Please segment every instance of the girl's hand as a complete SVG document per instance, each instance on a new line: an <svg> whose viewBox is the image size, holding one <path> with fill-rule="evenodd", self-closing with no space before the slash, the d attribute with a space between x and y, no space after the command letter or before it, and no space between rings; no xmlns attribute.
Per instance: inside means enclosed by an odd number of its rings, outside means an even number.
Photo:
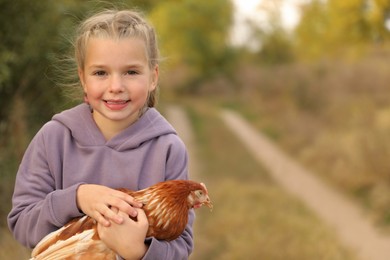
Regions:
<svg viewBox="0 0 390 260"><path fill-rule="evenodd" d="M98 222L98 232L99 236L104 243L111 249L115 252L122 257L126 259L141 259L145 254L148 248L144 242L147 232L149 225L146 215L142 209L134 208L137 212L137 219L135 220L131 219L127 214L121 211L117 212L119 216L123 217L124 220L122 224L113 223L108 227L102 225ZM113 208L113 211L117 211L117 209Z"/></svg>
<svg viewBox="0 0 390 260"><path fill-rule="evenodd" d="M123 214L118 214L117 210L113 212L112 208L116 208L124 213L128 216L136 217L138 213L137 208L142 208L142 203L137 202L134 198L127 194L117 190L106 187L106 186L90 184L84 184L79 186L76 197L77 197L77 204L80 210L89 216L93 218L99 223L104 226L109 226L111 221L120 225L124 220Z"/></svg>

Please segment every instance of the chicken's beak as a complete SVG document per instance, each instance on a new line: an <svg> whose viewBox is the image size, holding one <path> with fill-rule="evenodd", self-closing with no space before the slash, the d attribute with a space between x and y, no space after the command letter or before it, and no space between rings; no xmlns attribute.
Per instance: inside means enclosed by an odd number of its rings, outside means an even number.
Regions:
<svg viewBox="0 0 390 260"><path fill-rule="evenodd" d="M207 196L206 195L206 200L203 204L207 206L210 210L211 212L213 208L213 205L209 197Z"/></svg>

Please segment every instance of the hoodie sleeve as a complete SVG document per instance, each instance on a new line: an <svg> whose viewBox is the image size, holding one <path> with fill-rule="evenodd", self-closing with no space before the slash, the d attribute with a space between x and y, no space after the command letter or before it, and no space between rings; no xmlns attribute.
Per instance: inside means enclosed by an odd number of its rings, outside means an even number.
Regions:
<svg viewBox="0 0 390 260"><path fill-rule="evenodd" d="M188 223L182 235L175 240L169 242L158 240L154 238L147 238L145 242L149 244L149 248L143 259L144 260L160 259L164 260L175 259L188 259L193 249L193 232L192 227L195 217L194 210L189 211L189 218ZM166 179L188 179L188 155L184 144L176 135L172 135L176 137L169 150L166 167Z"/></svg>
<svg viewBox="0 0 390 260"><path fill-rule="evenodd" d="M175 240L169 242L155 239L156 238L147 238L145 242L149 244L149 248L147 252L143 258L143 260L164 259L168 260L173 259L183 260L188 258L192 251L193 247L193 239L192 228L193 222L195 217L194 210L189 211L189 220L186 228L181 236Z"/></svg>
<svg viewBox="0 0 390 260"><path fill-rule="evenodd" d="M77 207L76 200L76 190L81 183L64 189L58 186L55 173L54 174L49 163L48 156L53 156L53 154L48 154L45 139L45 133L49 130L50 126L46 124L37 134L33 139L27 149L20 165L17 173L12 203L12 208L8 216L8 224L16 239L24 245L30 248L34 247L44 236L62 226L71 218L81 215Z"/></svg>

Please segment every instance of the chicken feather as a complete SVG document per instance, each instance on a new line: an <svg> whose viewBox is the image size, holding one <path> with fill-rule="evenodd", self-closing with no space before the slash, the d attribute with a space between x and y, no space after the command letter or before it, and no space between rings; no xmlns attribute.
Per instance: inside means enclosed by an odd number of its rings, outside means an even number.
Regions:
<svg viewBox="0 0 390 260"><path fill-rule="evenodd" d="M205 205L212 209L212 204L209 198L207 189L204 184L188 180L172 180L161 182L142 190L134 191L123 188L119 190L133 196L137 201L141 202L149 223L149 226L146 237L154 237L160 240L174 240L182 234L188 221L188 213L191 208L198 208ZM67 259L72 260L95 259L115 259L116 255L112 250L108 248L100 238L97 229L97 224L95 220L88 216L83 216L72 220L56 231L49 234L39 242L32 252L32 258L29 260L50 260Z"/></svg>

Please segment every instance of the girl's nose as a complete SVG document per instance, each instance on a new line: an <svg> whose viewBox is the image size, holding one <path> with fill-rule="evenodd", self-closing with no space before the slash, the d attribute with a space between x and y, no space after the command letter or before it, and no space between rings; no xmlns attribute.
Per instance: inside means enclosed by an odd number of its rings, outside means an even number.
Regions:
<svg viewBox="0 0 390 260"><path fill-rule="evenodd" d="M110 89L109 87L110 92L116 93L121 92L124 90L123 82L120 76L112 76L110 83Z"/></svg>

